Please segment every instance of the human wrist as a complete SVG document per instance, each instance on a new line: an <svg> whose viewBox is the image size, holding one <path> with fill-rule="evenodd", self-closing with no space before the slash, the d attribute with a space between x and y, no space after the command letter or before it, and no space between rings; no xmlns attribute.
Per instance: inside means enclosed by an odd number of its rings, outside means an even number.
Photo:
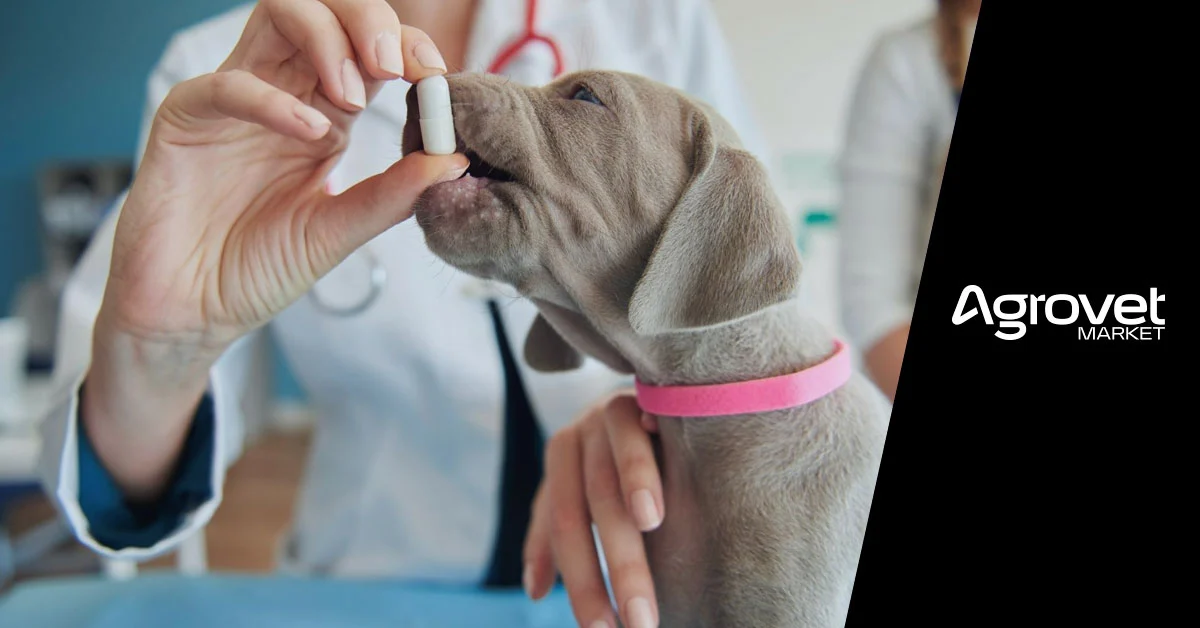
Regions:
<svg viewBox="0 0 1200 628"><path fill-rule="evenodd" d="M185 340L149 337L117 326L102 308L94 328L91 364L80 392L80 426L99 457L126 495L136 500L152 500L167 484L199 403L208 387L209 371L220 355L213 347Z"/></svg>
<svg viewBox="0 0 1200 628"><path fill-rule="evenodd" d="M170 398L179 394L202 390L207 384L208 373L225 349L225 343L214 343L195 334L190 337L183 335L154 334L124 326L103 307L97 317L92 340L92 371L100 370L120 375L146 399Z"/></svg>

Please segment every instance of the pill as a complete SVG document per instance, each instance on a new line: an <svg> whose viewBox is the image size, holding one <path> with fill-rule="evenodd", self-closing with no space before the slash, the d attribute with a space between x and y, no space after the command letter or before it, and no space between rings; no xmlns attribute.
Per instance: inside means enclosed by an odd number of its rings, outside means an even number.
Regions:
<svg viewBox="0 0 1200 628"><path fill-rule="evenodd" d="M433 75L417 82L417 92L421 132L425 152L429 154L446 155L453 154L457 147L448 83L443 75Z"/></svg>

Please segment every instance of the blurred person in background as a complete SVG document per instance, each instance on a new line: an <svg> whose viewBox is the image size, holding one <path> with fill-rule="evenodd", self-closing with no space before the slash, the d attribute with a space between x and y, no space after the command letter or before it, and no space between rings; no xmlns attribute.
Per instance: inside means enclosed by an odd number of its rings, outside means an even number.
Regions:
<svg viewBox="0 0 1200 628"><path fill-rule="evenodd" d="M42 470L47 489L81 541L103 555L142 560L170 551L206 525L219 503L226 469L241 454L244 420L263 391L250 356L254 339L272 333L319 417L293 527L279 554L281 570L313 575L397 578L471 586L520 587L540 599L561 575L581 626L617 628L590 528L599 511L614 523L599 528L620 616L628 627L657 626L657 607L640 533L658 527L666 513L649 434L655 428L627 392L633 381L593 362L572 373L540 375L526 367L517 351L537 312L531 303L504 295L480 296L478 282L436 260L410 216L412 203L429 185L460 176L469 164L464 156L399 155L408 83L462 68L517 73L526 84L548 83L557 73L553 49L536 41L496 68L506 46L528 32L526 18L536 9L535 29L556 41L567 71L594 66L643 74L706 99L735 125L750 150L763 157L762 138L751 119L716 19L702 0L655 1L269 0L230 11L176 34L151 75L134 184L97 234L65 290L56 378L62 389L43 425ZM330 302L358 302L349 285L370 275L370 255L387 276L373 302L350 315L329 312ZM583 487L601 473L622 494L591 504ZM541 491L543 438L551 436Z"/></svg>
<svg viewBox="0 0 1200 628"><path fill-rule="evenodd" d="M840 163L840 291L845 329L863 353L865 369L888 396L894 400L918 286L978 15L982 0L939 0L933 16L916 24L884 33L877 39L865 63L852 96L845 144Z"/></svg>

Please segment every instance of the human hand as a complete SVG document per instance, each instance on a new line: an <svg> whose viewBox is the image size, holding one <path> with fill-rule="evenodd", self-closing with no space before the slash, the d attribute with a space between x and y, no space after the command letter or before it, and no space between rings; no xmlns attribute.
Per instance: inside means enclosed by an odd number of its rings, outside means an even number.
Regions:
<svg viewBox="0 0 1200 628"><path fill-rule="evenodd" d="M578 420L556 433L547 445L545 478L537 493L525 549L525 588L534 600L544 597L554 584L556 572L561 574L578 623L586 628L617 627L595 547L592 526L596 526L622 622L631 628L650 628L658 625L657 602L642 535L662 525L663 509L662 483L650 434L658 430L655 418L640 411L632 392L621 392L590 407Z"/></svg>
<svg viewBox="0 0 1200 628"><path fill-rule="evenodd" d="M886 334L865 352L865 360L866 370L876 384L886 396L890 402L894 403L897 391L909 330L909 324L904 324L897 327Z"/></svg>
<svg viewBox="0 0 1200 628"><path fill-rule="evenodd" d="M443 62L427 68L419 61L441 58L425 33L402 24L384 0L265 0L257 5L235 49L217 71L175 85L156 114L142 163L118 221L110 276L100 319L104 324L146 341L183 345L208 357L218 355L236 338L270 320L362 244L410 216L410 206L428 185L457 176L468 165L465 156L408 155L388 170L335 197L324 189L325 178L345 149L351 124L387 80L402 78L411 82L445 71Z"/></svg>
<svg viewBox="0 0 1200 628"><path fill-rule="evenodd" d="M91 367L87 377L82 417L98 453L129 496L151 499L168 478L212 365L237 338L268 322L360 246L411 215L413 201L431 184L457 177L469 165L464 155L410 154L385 171L336 196L325 191L326 177L346 148L352 123L386 81L401 78L411 82L446 71L435 46L424 32L401 24L385 0L264 0L256 6L234 50L215 72L174 85L156 112L143 157L117 222L108 279L94 329Z"/></svg>

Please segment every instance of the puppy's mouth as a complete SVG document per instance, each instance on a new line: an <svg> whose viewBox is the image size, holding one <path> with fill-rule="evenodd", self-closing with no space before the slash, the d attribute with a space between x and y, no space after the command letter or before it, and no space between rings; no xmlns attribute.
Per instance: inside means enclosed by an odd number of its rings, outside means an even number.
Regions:
<svg viewBox="0 0 1200 628"><path fill-rule="evenodd" d="M469 160L469 167L463 176L470 176L481 179L486 179L499 182L513 182L517 179L508 171L485 160L474 150L466 146L462 138L458 136L459 151L463 153Z"/></svg>
<svg viewBox="0 0 1200 628"><path fill-rule="evenodd" d="M483 158L478 149L467 143L462 134L456 132L456 152L464 154L469 159L469 166L462 178L469 176L478 179L499 182L514 182L518 180L511 171ZM414 115L410 115L403 131L404 137L402 153L405 155L424 150L424 144L417 119L419 115L415 101L410 104L414 109Z"/></svg>

